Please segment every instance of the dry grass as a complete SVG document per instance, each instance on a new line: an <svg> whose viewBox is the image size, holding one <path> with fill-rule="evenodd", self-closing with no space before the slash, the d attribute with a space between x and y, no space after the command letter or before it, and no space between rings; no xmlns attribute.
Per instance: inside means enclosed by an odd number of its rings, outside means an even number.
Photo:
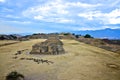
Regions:
<svg viewBox="0 0 120 80"><path fill-rule="evenodd" d="M120 48L119 41L117 42L116 43L116 44L111 44L116 42L111 41L106 42L100 39L88 38L79 38L78 41L85 42L83 43L89 44L93 46L94 46L107 50L118 53L119 55L120 53ZM119 44L117 44L117 43L118 43Z"/></svg>
<svg viewBox="0 0 120 80"><path fill-rule="evenodd" d="M7 44L16 43L20 41L8 40L0 40L0 46L2 46Z"/></svg>
<svg viewBox="0 0 120 80"><path fill-rule="evenodd" d="M37 40L24 41L20 43L10 45L6 46L0 47L0 80L5 80L5 77L9 72L14 71L20 72L22 75L23 73L26 78L26 80L120 80L120 69L119 71L120 63L120 57L118 54L95 47L73 40L62 40L64 44L64 49L65 47L66 54L58 55L33 55L27 54L31 49L33 44L37 43L38 42L45 41L42 39L35 39ZM49 64L46 63L41 64L43 63L38 64L32 61L26 60L20 60L20 58L24 58L22 57L29 58L46 59L54 62L54 64L47 65ZM16 56L14 55L18 50L25 50L23 49L28 49L28 50L23 52L23 54L17 55L18 58L16 59L11 58ZM115 65L119 68L112 68L105 65L110 64Z"/></svg>

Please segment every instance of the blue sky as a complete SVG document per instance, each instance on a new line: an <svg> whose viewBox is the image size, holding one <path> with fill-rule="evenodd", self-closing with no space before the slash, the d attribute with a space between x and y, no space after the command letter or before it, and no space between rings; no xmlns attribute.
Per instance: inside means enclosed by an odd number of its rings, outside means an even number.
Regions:
<svg viewBox="0 0 120 80"><path fill-rule="evenodd" d="M0 33L18 33L33 32L37 33L38 32L62 32L67 31L86 30L95 30L108 28L117 29L115 28L120 28L120 0L0 0Z"/></svg>

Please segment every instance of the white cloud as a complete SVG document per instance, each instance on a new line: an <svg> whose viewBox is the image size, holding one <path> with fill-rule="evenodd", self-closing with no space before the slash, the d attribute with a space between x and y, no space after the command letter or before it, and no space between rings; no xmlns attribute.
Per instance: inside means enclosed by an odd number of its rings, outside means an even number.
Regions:
<svg viewBox="0 0 120 80"><path fill-rule="evenodd" d="M17 16L10 15L9 14L4 17L11 18L16 18L17 19L21 17Z"/></svg>
<svg viewBox="0 0 120 80"><path fill-rule="evenodd" d="M108 28L115 29L120 27L118 26L113 26L115 27L111 26L103 26L102 25L103 29Z"/></svg>
<svg viewBox="0 0 120 80"><path fill-rule="evenodd" d="M42 16L34 16L34 19L39 20L40 20L44 21L49 22L62 23L68 23L72 22L73 24L74 21L70 19L64 18L45 18Z"/></svg>
<svg viewBox="0 0 120 80"><path fill-rule="evenodd" d="M120 24L120 18L110 18L109 21L110 24Z"/></svg>
<svg viewBox="0 0 120 80"><path fill-rule="evenodd" d="M29 8L25 11L23 13L26 17L27 14L25 13L33 14L31 15L36 15L49 16L56 16L56 14L68 14L68 12L69 11L65 10L65 6L61 4L58 3L60 2L50 2L48 3L47 3L43 5L34 6L30 8Z"/></svg>
<svg viewBox="0 0 120 80"><path fill-rule="evenodd" d="M111 12L107 14L104 15L107 17L108 20L108 23L113 24L120 24L120 9L116 9Z"/></svg>
<svg viewBox="0 0 120 80"><path fill-rule="evenodd" d="M93 20L95 18L104 18L102 17L106 14L99 12L101 11L89 11L91 12L79 13L78 15L79 17L83 17L88 19L89 20Z"/></svg>
<svg viewBox="0 0 120 80"><path fill-rule="evenodd" d="M62 23L66 23L75 22L73 20L65 19L62 19L58 20L58 22Z"/></svg>
<svg viewBox="0 0 120 80"><path fill-rule="evenodd" d="M30 24L32 22L28 21L12 21L12 22L20 24Z"/></svg>
<svg viewBox="0 0 120 80"><path fill-rule="evenodd" d="M80 7L84 8L97 7L101 5L102 4L90 4L78 2L69 2L65 4L69 6Z"/></svg>
<svg viewBox="0 0 120 80"><path fill-rule="evenodd" d="M93 4L95 5L85 3L77 2L66 2L62 0L56 0L48 2L47 2L44 4L39 5L35 6L32 7L27 9L28 10L23 11L23 15L26 17L32 18L36 20L39 20L52 22L65 23L74 22L75 20L71 18L75 16L76 16L77 11L75 12L74 13L74 9L77 9L82 8L82 10L96 7L100 6L100 4Z"/></svg>
<svg viewBox="0 0 120 80"><path fill-rule="evenodd" d="M92 30L106 28L120 28L118 25L119 23L120 25L120 0L35 0L37 1L31 0L0 0L1 5L2 3L4 4L1 6L0 14L0 20L4 22L4 24L11 24L16 26L17 27L20 25L26 26L30 26L28 27L35 25L36 27L39 26L43 26L43 31L47 26L47 30L49 29L48 25L53 27L54 25L54 29L58 30L62 29L63 30L71 30L69 31L76 30ZM61 24L62 23L64 24Z"/></svg>
<svg viewBox="0 0 120 80"><path fill-rule="evenodd" d="M34 19L39 20L43 20L43 16L37 15L39 16L34 16Z"/></svg>
<svg viewBox="0 0 120 80"><path fill-rule="evenodd" d="M79 13L78 16L81 17L87 18L89 20L95 20L93 19L97 20L95 19L100 20L105 24L120 24L120 9L116 9L114 10L109 13L103 13L100 11L95 11L83 13Z"/></svg>
<svg viewBox="0 0 120 80"><path fill-rule="evenodd" d="M0 2L5 2L5 0L0 0Z"/></svg>
<svg viewBox="0 0 120 80"><path fill-rule="evenodd" d="M26 24L26 25L31 23L33 22L27 21L18 21L12 20L14 21L5 21L3 22L9 23L13 23L22 24ZM1 20L1 22L2 22L2 21Z"/></svg>

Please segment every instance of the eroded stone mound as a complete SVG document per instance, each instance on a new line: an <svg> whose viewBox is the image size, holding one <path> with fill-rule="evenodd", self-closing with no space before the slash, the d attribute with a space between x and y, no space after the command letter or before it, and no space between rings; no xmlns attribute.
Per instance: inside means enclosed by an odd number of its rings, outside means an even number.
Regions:
<svg viewBox="0 0 120 80"><path fill-rule="evenodd" d="M55 37L51 37L49 38L45 41L41 43L38 43L32 46L32 51L29 53L34 54L52 54L53 55L66 53L65 52L63 48L63 44L60 40Z"/></svg>

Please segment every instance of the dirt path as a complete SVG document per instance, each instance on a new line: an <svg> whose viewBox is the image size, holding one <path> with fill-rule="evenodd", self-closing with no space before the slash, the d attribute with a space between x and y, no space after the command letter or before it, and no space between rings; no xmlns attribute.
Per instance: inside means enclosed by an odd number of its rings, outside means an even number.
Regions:
<svg viewBox="0 0 120 80"><path fill-rule="evenodd" d="M4 80L7 73L15 70L25 75L26 76L26 80L120 80L120 55L117 54L106 50L95 47L73 40L63 40L64 44L64 49L65 47L66 54L60 55L53 55L43 56L37 55L39 56L26 54L17 55L18 59L13 59L12 58L17 50L28 49L28 51L30 51L33 44L44 40L42 40L36 39L38 40L33 40L11 45L5 46L0 48L0 75L0 80ZM54 62L54 63L49 65L46 63L41 64L43 63L38 64L32 61L26 60L19 60L20 58L24 58L23 57L29 58L33 58L49 60Z"/></svg>

